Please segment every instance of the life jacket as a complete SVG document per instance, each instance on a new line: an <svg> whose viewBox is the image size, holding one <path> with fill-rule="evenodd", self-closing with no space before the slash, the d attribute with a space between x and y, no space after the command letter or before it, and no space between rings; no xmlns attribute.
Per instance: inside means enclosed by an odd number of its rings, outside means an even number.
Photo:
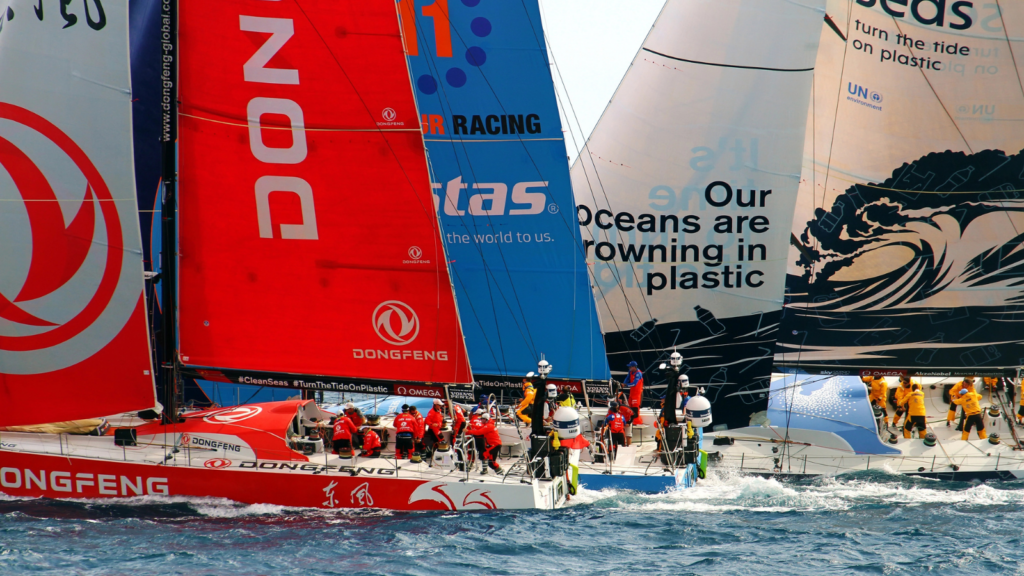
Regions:
<svg viewBox="0 0 1024 576"><path fill-rule="evenodd" d="M357 432L358 429L356 428L349 417L345 416L342 416L336 420L333 429L333 439L337 440L342 439L351 440L352 434Z"/></svg>
<svg viewBox="0 0 1024 576"><path fill-rule="evenodd" d="M363 437L363 450L368 452L381 447L381 443L378 434L372 429L367 429Z"/></svg>
<svg viewBox="0 0 1024 576"><path fill-rule="evenodd" d="M609 428L612 433L620 433L624 432L625 426L625 422L621 414L617 412L609 414L607 420Z"/></svg>
<svg viewBox="0 0 1024 576"><path fill-rule="evenodd" d="M407 413L402 413L395 417L393 424L396 430L396 433L401 434L405 433L414 434L416 427L415 418Z"/></svg>

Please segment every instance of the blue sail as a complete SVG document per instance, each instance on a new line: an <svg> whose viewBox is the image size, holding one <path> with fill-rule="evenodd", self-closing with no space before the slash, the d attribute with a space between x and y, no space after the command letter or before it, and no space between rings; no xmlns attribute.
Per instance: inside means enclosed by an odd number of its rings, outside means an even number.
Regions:
<svg viewBox="0 0 1024 576"><path fill-rule="evenodd" d="M609 371L575 212L562 133L537 1L485 2L478 0L400 0L399 9L430 163L435 196L467 346L478 381L501 376L516 377L534 369L542 353L553 366L553 378L607 379ZM389 121L386 108L381 114L384 122ZM412 247L409 258L419 258Z"/></svg>

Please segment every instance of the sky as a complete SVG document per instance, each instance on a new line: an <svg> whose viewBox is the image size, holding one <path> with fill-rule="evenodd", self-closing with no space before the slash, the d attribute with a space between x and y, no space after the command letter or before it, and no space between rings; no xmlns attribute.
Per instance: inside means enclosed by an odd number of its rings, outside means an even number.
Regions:
<svg viewBox="0 0 1024 576"><path fill-rule="evenodd" d="M665 0L540 0L543 22L553 64L552 73L562 110L562 123L565 134L567 152L573 161L586 138L592 131L658 15Z"/></svg>

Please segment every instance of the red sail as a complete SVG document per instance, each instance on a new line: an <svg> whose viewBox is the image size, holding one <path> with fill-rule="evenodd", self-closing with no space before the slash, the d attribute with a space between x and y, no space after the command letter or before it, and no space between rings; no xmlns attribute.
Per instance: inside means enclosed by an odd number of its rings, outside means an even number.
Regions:
<svg viewBox="0 0 1024 576"><path fill-rule="evenodd" d="M394 0L270 2L182 0L180 10L181 84L180 151L180 354L187 365L280 373L444 382L470 382L471 376L443 251Z"/></svg>
<svg viewBox="0 0 1024 576"><path fill-rule="evenodd" d="M143 271L132 165L131 95L120 88L129 86L127 4L108 5L102 23L66 32L56 20L24 17L13 20L13 9L0 14L0 162L0 426L16 426L86 418L154 407L155 399L143 291Z"/></svg>

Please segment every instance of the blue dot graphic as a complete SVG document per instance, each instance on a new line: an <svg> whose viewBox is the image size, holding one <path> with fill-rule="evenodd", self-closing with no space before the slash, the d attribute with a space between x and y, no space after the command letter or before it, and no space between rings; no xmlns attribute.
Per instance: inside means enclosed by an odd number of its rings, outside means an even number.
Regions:
<svg viewBox="0 0 1024 576"><path fill-rule="evenodd" d="M437 82L431 75L421 75L417 80L417 85L420 91L426 94L434 94L437 89Z"/></svg>
<svg viewBox="0 0 1024 576"><path fill-rule="evenodd" d="M486 53L482 48L473 46L469 48L466 53L466 59L469 64L475 66L481 66L487 61Z"/></svg>
<svg viewBox="0 0 1024 576"><path fill-rule="evenodd" d="M446 79L449 85L458 88L466 84L467 77L464 71L459 68L451 68L446 74Z"/></svg>
<svg viewBox="0 0 1024 576"><path fill-rule="evenodd" d="M478 5L480 1L481 0L462 0L462 2L465 6L470 7L474 7Z"/></svg>
<svg viewBox="0 0 1024 576"><path fill-rule="evenodd" d="M492 32L492 26L489 20L483 17L479 17L472 20L471 25L471 29L474 34L479 37L486 37Z"/></svg>

